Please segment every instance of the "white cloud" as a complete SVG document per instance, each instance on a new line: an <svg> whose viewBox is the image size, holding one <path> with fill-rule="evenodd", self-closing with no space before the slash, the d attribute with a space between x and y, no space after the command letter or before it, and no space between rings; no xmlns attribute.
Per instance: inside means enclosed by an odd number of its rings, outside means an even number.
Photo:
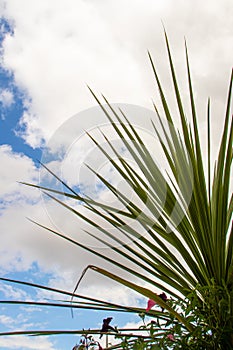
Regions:
<svg viewBox="0 0 233 350"><path fill-rule="evenodd" d="M44 142L44 138L41 129L38 125L38 119L36 115L36 114L28 112L29 111L24 111L22 116L18 124L18 128L15 132L16 136L21 137L33 148L40 147L38 146L43 146Z"/></svg>
<svg viewBox="0 0 233 350"><path fill-rule="evenodd" d="M11 325L15 324L15 320L11 317L6 315L0 315L0 323L6 326L13 326Z"/></svg>
<svg viewBox="0 0 233 350"><path fill-rule="evenodd" d="M13 71L17 85L27 92L31 99L28 111L22 116L22 123L27 127L22 137L33 146L40 145L44 137L47 141L59 125L77 112L95 104L95 102L85 87L86 82L98 92L102 92L112 101L150 106L150 99L154 94L154 83L146 53L147 49L151 50L160 71L164 76L165 89L170 81L167 75L167 60L164 48L161 20L163 20L170 37L178 72L184 77L184 59L183 36L187 37L193 74L197 91L197 98L201 105L200 114L205 110L206 100L209 94L216 99L215 116L225 102L225 91L232 63L232 17L230 13L231 1L206 1L204 5L201 1L186 2L182 0L174 2L168 1L117 1L87 2L71 0L58 2L53 0L49 2L42 1L35 4L27 0L22 1L8 0L4 14L14 22L15 31L13 36L8 35L4 42L4 66Z"/></svg>
<svg viewBox="0 0 233 350"><path fill-rule="evenodd" d="M37 226L25 218L28 217L54 229L63 232L77 241L95 248L99 245L97 241L89 238L81 231L88 226L73 214L50 200L42 199L39 192L35 189L17 183L16 180L22 180L31 183L38 183L38 171L35 167L34 163L26 156L13 152L9 146L5 145L0 148L2 164L0 175L2 179L0 188L1 200L1 213L0 228L2 240L0 252L0 265L2 273L13 271L27 271L30 267L32 263L36 261L44 272L49 272L53 274L49 282L51 286L72 291L84 268L90 264L109 267L108 263L102 261L101 259ZM110 280L90 271L84 279L79 290L80 293L87 293L90 295L93 293L100 298L110 297L111 301L117 300L120 294L123 304L132 304L133 300L136 304L136 299L126 290L121 290L118 285L110 283ZM6 293L5 298L13 297L16 299L25 299L27 295L19 294L21 290L8 286L1 290ZM107 254L114 258L114 255L109 249L98 249L100 253ZM115 291L109 295L108 290L109 286L114 286ZM113 272L119 272L118 268L113 268ZM46 296L42 292L38 297ZM83 213L83 209L76 207L80 209Z"/></svg>
<svg viewBox="0 0 233 350"><path fill-rule="evenodd" d="M2 89L0 92L0 101L2 104L3 108L7 108L11 107L11 106L14 102L14 97L13 92L8 89Z"/></svg>
<svg viewBox="0 0 233 350"><path fill-rule="evenodd" d="M35 341L35 339L24 336L15 336L13 337L0 337L0 346L2 349L29 350L27 349L34 350L55 350L58 348L55 348L51 341L47 337L43 337L39 338Z"/></svg>
<svg viewBox="0 0 233 350"><path fill-rule="evenodd" d="M4 314L0 315L0 323L4 326L9 328L12 330L16 328L19 330L30 327L30 323L28 327L28 319L25 315L25 313L18 313L17 316L12 317ZM32 326L34 326L33 323Z"/></svg>
<svg viewBox="0 0 233 350"><path fill-rule="evenodd" d="M5 298L10 299L20 300L24 300L28 297L27 293L23 290L19 288L15 288L10 285L9 285L5 283L1 282L0 287L0 292L2 292L4 294Z"/></svg>
<svg viewBox="0 0 233 350"><path fill-rule="evenodd" d="M21 307L21 309L23 312L30 313L40 312L44 310L38 307L33 307L27 306L29 307L24 306L26 307Z"/></svg>
<svg viewBox="0 0 233 350"><path fill-rule="evenodd" d="M13 152L11 145L1 145L0 148L1 167L0 172L1 181L0 184L0 197L5 203L7 202L16 201L16 198L22 198L30 200L39 199L36 191L32 191L28 188L19 184L20 181L29 182L38 182L38 173L36 168L32 160L25 155Z"/></svg>

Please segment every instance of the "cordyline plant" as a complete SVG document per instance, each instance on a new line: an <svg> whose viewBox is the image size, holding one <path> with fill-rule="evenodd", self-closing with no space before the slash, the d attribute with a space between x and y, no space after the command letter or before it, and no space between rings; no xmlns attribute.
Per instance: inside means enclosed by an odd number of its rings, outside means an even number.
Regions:
<svg viewBox="0 0 233 350"><path fill-rule="evenodd" d="M76 294L78 283L73 293L55 290L44 286L18 281L12 281L69 295L73 298L72 308L78 308L132 312L153 317L153 322L144 325L147 334L133 337L133 329L124 336L124 330L120 330L116 335L121 341L112 348L153 349L216 349L229 350L233 348L233 243L232 220L233 199L230 190L232 151L232 129L231 106L232 75L230 83L223 131L215 164L211 164L210 106L208 101L207 118L207 161L206 172L203 160L187 50L186 47L186 61L191 110L190 123L186 118L166 34L165 34L169 63L181 125L180 131L176 128L155 66L149 53L149 57L160 95L167 126L166 128L156 107L155 116L162 130L162 134L153 121L151 126L160 143L167 161L170 173L166 174L159 168L136 128L127 118L122 111L115 111L104 97L105 106L94 96L119 139L141 171L136 171L128 161L124 159L111 141L104 135L108 148L104 148L90 135L93 141L115 170L130 187L134 193L136 200L129 200L124 193L96 171L91 169L97 177L119 201L121 208L104 204L87 196L82 196L67 185L55 174L42 163L43 167L66 187L67 191L62 191L33 184L27 184L41 189L51 198L87 222L95 231L87 233L113 250L118 258L111 257L50 228L37 224L52 233L104 259L132 276L130 280L103 268L91 265L86 268L80 280L89 269L107 277L137 292L162 308L164 312L124 306L82 296ZM80 202L97 218L106 221L110 228L98 224L96 220L61 200L60 195ZM23 334L49 334L68 333L83 334L84 331L64 331L28 331ZM159 289L169 295L167 302L154 292ZM65 307L70 306L60 302L46 305ZM111 228L117 230L120 235L112 234ZM74 301L76 297L83 298L83 302ZM98 231L109 239L105 242ZM128 223L137 221L136 228ZM147 208L142 211L139 201ZM162 188L166 188L165 200ZM130 243L126 245L122 236ZM100 332L94 329L92 334ZM121 257L126 262L121 264ZM114 152L116 160L111 156Z"/></svg>

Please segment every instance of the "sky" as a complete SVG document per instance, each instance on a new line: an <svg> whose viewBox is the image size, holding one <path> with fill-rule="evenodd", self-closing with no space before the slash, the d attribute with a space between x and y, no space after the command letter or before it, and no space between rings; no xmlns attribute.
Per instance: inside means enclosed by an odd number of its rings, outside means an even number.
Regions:
<svg viewBox="0 0 233 350"><path fill-rule="evenodd" d="M163 24L167 31L184 100L188 97L185 63L184 36L187 41L200 129L204 151L205 144L207 98L211 98L211 123L213 154L217 149L223 121L227 92L232 66L233 38L233 8L231 0L189 0L133 0L65 0L36 1L26 0L0 0L0 157L1 161L0 176L0 276L30 281L72 291L83 269L90 264L110 268L106 262L62 240L30 222L27 218L58 229L91 246L96 243L89 241L81 229L86 226L36 190L22 185L20 181L38 184L48 184L50 180L38 161L45 163L75 189L108 201L112 200L92 174L85 169L84 162L95 166L106 176L112 177L111 169L96 151L85 130L96 136L99 126L116 142L107 122L90 92L87 85L99 96L103 93L112 104L120 106L134 115L132 121L144 131L148 143L153 148L149 123L152 112L152 100L160 107L158 94L147 54L149 50L157 67L168 98L173 106L171 83L163 31ZM66 327L71 329L98 328L105 314L80 310L71 318L70 310L17 307L2 305L0 313L0 332L23 329L60 329ZM146 301L129 291L90 272L80 286L80 292L115 302L119 300L126 305L144 305ZM78 338L74 336L32 338L22 337L0 337L0 348L4 350L10 349L23 350L33 349L60 350L72 349ZM54 298L48 293L8 283L0 283L0 300L18 299L25 300ZM117 314L112 322L120 327L139 322L138 318ZM177 112L174 106L174 119ZM110 178L117 182L118 178Z"/></svg>

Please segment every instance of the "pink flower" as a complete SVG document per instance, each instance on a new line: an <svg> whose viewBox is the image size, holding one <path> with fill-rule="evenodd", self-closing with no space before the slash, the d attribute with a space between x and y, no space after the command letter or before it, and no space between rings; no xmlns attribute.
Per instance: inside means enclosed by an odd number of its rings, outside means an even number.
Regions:
<svg viewBox="0 0 233 350"><path fill-rule="evenodd" d="M147 303L147 306L146 311L152 310L151 309L156 303L154 300L150 299L149 299Z"/></svg>
<svg viewBox="0 0 233 350"><path fill-rule="evenodd" d="M168 334L167 337L169 340L174 341L175 341L175 339L173 335L174 334Z"/></svg>
<svg viewBox="0 0 233 350"><path fill-rule="evenodd" d="M157 303L154 300L150 299L149 298L147 305L146 311L152 310L150 309ZM159 297L164 301L162 302L166 302L168 298L167 299L167 295L163 292L157 296ZM165 310L163 309L165 308L161 307L162 308L162 312Z"/></svg>

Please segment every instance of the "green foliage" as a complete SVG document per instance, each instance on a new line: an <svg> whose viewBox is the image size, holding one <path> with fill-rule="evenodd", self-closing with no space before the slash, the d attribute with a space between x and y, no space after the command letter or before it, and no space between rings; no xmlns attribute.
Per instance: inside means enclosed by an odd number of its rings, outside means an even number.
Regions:
<svg viewBox="0 0 233 350"><path fill-rule="evenodd" d="M43 190L52 199L87 223L90 229L84 232L114 251L116 258L99 251L41 224L36 224L57 236L102 258L128 274L131 278L126 279L98 266L88 266L83 273L73 293L73 298L81 280L90 269L125 286L147 298L154 300L165 312L149 311L149 315L155 317L155 321L145 325L148 336L134 337L122 334L120 348L127 349L210 349L233 350L233 238L232 219L233 197L230 193L231 175L233 130L231 114L232 75L230 81L223 131L215 164L211 165L210 101L207 112L207 172L204 165L198 126L198 121L194 99L188 55L186 47L186 63L191 111L191 115L187 119L182 101L168 40L165 34L171 76L180 119L181 129L177 130L156 69L150 54L149 57L161 99L163 114L167 123L166 127L155 105L155 117L161 129L152 120L152 127L166 158L169 169L166 177L157 165L138 131L121 110L116 112L104 97L105 107L92 91L92 94L102 109L122 145L129 153L141 172L136 172L128 161L124 159L106 135L102 135L109 148L105 149L93 137L89 135L100 151L111 164L115 172L129 185L136 197L137 201L130 201L123 192L112 184L94 169L90 169L103 184L115 197L122 207L107 205L89 197L78 194L46 166L41 165L65 187L65 191L43 187L36 184L26 184ZM126 311L139 313L144 311L89 298L90 302L81 306L85 308ZM61 196L81 202L87 211L81 211L77 205L73 207L61 200ZM171 295L172 300L165 302L154 292L157 288ZM120 236L111 234L111 228L116 229ZM128 223L137 221L137 229ZM98 223L100 221L108 224L109 229ZM147 211L143 211L138 201L146 207ZM122 236L126 238L129 244L125 244ZM169 334L173 334L175 341L171 340ZM74 307L81 307L77 301ZM140 282L134 283L135 277ZM144 288L145 281L149 287ZM117 160L112 157L112 151ZM166 190L164 201L164 186ZM44 332L34 332L38 335Z"/></svg>
<svg viewBox="0 0 233 350"><path fill-rule="evenodd" d="M146 330L147 334L135 339L135 333L131 336L117 335L117 338L121 338L121 343L111 348L134 349L140 350L143 349L153 349L174 350L178 349L203 350L213 350L222 349L221 344L223 339L227 338L232 331L227 325L230 324L231 318L229 308L229 298L226 297L226 290L213 284L209 287L199 287L191 292L184 300L168 300L169 305L187 319L195 326L194 330L190 332L178 322L176 318L171 313L166 313L162 316L159 314L147 323L145 321L145 313L139 315L145 324L137 330ZM225 328L221 320L217 316L221 313L219 309L223 309L228 316L224 317L225 323ZM205 298L201 302L198 296L200 289L204 292ZM217 299L220 294L222 299Z"/></svg>

